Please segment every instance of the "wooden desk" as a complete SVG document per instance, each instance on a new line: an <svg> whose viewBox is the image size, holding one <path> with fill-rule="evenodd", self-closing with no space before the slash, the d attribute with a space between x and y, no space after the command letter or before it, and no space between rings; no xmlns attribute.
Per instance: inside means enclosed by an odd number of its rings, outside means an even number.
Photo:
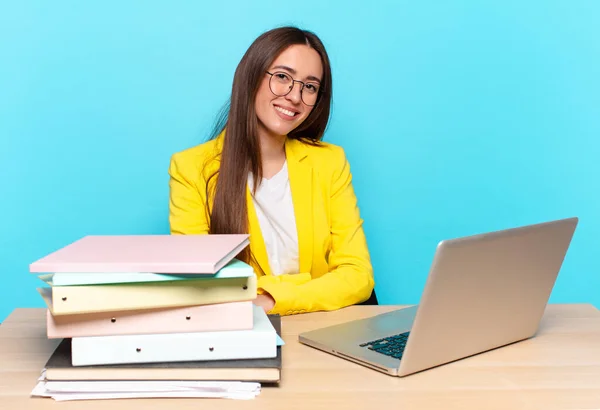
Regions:
<svg viewBox="0 0 600 410"><path fill-rule="evenodd" d="M538 336L533 339L401 379L388 376L299 344L296 337L300 332L392 310L400 306L355 306L334 312L306 314L282 318L283 337L286 342L283 353L284 368L281 387L264 389L257 398L251 401L190 399L121 400L109 401L57 402L51 399L29 397L41 369L58 342L45 338L44 309L16 309L0 327L0 409L112 409L247 409L276 410L297 409L465 409L558 409L572 408L583 409L600 408L600 311L590 305L550 305L546 311Z"/></svg>

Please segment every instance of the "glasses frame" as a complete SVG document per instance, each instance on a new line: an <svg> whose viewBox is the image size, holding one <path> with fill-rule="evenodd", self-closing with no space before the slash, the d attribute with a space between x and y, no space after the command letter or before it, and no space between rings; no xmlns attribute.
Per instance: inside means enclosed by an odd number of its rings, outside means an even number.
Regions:
<svg viewBox="0 0 600 410"><path fill-rule="evenodd" d="M290 74L284 71L276 71L272 73L268 71L265 72L270 75L269 84L269 88L272 93L277 96L281 97L286 96L293 90L295 83L301 84L300 93L302 102L306 105L312 107L316 105L319 101L321 94L322 88L320 83L318 83L319 87L317 93L317 97L314 104L308 104L304 101L303 96L303 90L306 85L306 83L302 81L294 79ZM287 93L281 95L274 92L271 83L274 75L279 73L284 74L291 78L292 84ZM317 82L309 82L313 83L317 84Z"/></svg>

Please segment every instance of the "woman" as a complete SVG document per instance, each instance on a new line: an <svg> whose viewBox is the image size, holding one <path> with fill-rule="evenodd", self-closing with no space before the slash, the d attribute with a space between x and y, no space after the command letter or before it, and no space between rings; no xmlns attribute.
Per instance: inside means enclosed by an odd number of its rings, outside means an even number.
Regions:
<svg viewBox="0 0 600 410"><path fill-rule="evenodd" d="M244 55L235 73L227 118L211 140L173 155L170 166L170 225L172 234L219 234L250 233L250 245L238 257L253 266L258 278L258 294L255 302L267 312L285 315L322 310L333 310L368 300L374 288L372 267L347 160L341 147L321 142L329 117L332 89L330 63L323 44L315 34L292 27L283 27L266 32L256 39Z"/></svg>

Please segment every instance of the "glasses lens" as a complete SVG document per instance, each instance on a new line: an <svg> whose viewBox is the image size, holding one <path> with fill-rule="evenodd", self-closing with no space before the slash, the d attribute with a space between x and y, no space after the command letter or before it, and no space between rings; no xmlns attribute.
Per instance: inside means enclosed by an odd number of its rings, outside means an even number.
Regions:
<svg viewBox="0 0 600 410"><path fill-rule="evenodd" d="M283 96L288 94L292 88L293 84L293 80L288 74L280 72L276 72L271 76L270 85L271 90L275 95L279 96Z"/></svg>
<svg viewBox="0 0 600 410"><path fill-rule="evenodd" d="M302 92L302 99L305 104L310 106L314 106L317 101L319 93L319 83L314 83L309 82L304 85Z"/></svg>

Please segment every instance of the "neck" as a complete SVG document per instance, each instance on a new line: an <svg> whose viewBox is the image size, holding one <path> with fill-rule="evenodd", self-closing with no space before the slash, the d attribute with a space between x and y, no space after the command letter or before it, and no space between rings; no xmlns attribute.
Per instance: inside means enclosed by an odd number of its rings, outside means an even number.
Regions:
<svg viewBox="0 0 600 410"><path fill-rule="evenodd" d="M276 135L268 132L268 131L261 128L259 132L261 156L262 170L263 177L269 179L279 171L283 165L286 159L285 152L285 141L287 137L284 135Z"/></svg>
<svg viewBox="0 0 600 410"><path fill-rule="evenodd" d="M285 145L286 135L276 135L269 132L265 130L260 130L259 133L261 152L261 157L263 162L277 161L285 158Z"/></svg>

